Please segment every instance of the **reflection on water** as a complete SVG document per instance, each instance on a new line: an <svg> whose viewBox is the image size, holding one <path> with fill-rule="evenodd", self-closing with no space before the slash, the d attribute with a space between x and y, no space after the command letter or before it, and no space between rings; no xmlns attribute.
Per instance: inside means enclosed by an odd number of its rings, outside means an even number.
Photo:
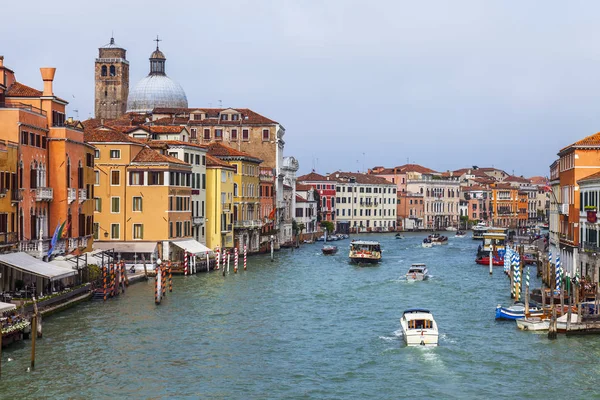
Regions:
<svg viewBox="0 0 600 400"><path fill-rule="evenodd" d="M322 243L308 244L299 249L277 251L275 263L266 256L249 257L247 270L223 277L221 272L174 278L174 289L159 306L154 306L152 282L132 285L124 296L106 303L89 303L45 319L44 338L37 342L36 370L28 373L30 342L3 350L0 398L154 398L260 399L269 398L354 399L377 398L524 398L523 386L530 398L582 397L585 389L591 387L598 371L595 361L600 353L600 342L594 337L574 337L548 341L546 336L519 331L514 324L494 321L495 304L509 302L508 280L497 267L491 277L486 268L473 263L478 242L450 237L449 245L421 248L422 234L406 234L403 240L395 240L392 233L362 237L379 240L384 250L382 263L372 268L348 264L348 240L335 243L341 250L331 257L320 254ZM399 321L404 309L421 306L432 311L440 329L440 346L432 348L404 347ZM407 268L414 262L425 262L432 276L429 281L409 283L403 278ZM559 381L571 382L568 388Z"/></svg>

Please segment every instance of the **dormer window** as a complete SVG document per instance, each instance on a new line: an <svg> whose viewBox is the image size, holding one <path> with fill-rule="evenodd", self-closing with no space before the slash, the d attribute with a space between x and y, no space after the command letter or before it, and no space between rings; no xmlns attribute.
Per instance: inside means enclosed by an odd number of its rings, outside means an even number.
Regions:
<svg viewBox="0 0 600 400"><path fill-rule="evenodd" d="M234 114L230 117L232 117L231 119L232 121L236 121L240 119L239 116L240 118L239 114Z"/></svg>
<svg viewBox="0 0 600 400"><path fill-rule="evenodd" d="M222 114L221 116L221 120L226 121L227 121L229 116L227 115L229 114Z"/></svg>
<svg viewBox="0 0 600 400"><path fill-rule="evenodd" d="M198 113L194 113L196 114L193 114L193 120L199 121L197 120L202 120L202 114Z"/></svg>

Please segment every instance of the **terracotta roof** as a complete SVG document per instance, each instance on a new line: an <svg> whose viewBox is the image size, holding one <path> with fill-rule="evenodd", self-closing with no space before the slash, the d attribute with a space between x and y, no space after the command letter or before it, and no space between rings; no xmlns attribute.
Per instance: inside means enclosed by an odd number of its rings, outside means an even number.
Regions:
<svg viewBox="0 0 600 400"><path fill-rule="evenodd" d="M154 114L170 114L175 115L176 119L183 118L192 125L255 125L276 124L277 122L246 108L237 108L232 107L228 108L155 108L153 111ZM241 115L240 120L234 121L229 120L225 121L216 119L220 114L222 112L227 110L238 111ZM208 118L203 120L190 120L189 116L191 112L205 113Z"/></svg>
<svg viewBox="0 0 600 400"><path fill-rule="evenodd" d="M191 165L174 157L162 154L155 150L146 147L140 151L132 161L132 162L147 163L162 163L166 162L188 166Z"/></svg>
<svg viewBox="0 0 600 400"><path fill-rule="evenodd" d="M582 182L596 180L600 179L600 172L595 172L597 173L592 174L578 180L577 182Z"/></svg>
<svg viewBox="0 0 600 400"><path fill-rule="evenodd" d="M503 181L504 182L511 182L526 183L530 183L530 181L529 180L525 178L512 175L508 175Z"/></svg>
<svg viewBox="0 0 600 400"><path fill-rule="evenodd" d="M296 191L308 191L312 189L313 189L313 187L309 185L301 184L297 183L296 186Z"/></svg>
<svg viewBox="0 0 600 400"><path fill-rule="evenodd" d="M43 92L25 85L18 82L14 82L6 91L6 96L11 97L41 97L43 94Z"/></svg>
<svg viewBox="0 0 600 400"><path fill-rule="evenodd" d="M153 121L153 124L158 125L185 125L189 122L189 118L179 117L164 117Z"/></svg>
<svg viewBox="0 0 600 400"><path fill-rule="evenodd" d="M433 170L422 166L417 164L403 164L405 165L398 166L395 168L402 172L416 172L428 174L431 173L435 173L437 172Z"/></svg>
<svg viewBox="0 0 600 400"><path fill-rule="evenodd" d="M132 138L127 135L117 131L111 128L101 127L96 128L88 128L84 129L84 141L88 143L110 142L119 143L133 143L140 144L141 142Z"/></svg>
<svg viewBox="0 0 600 400"><path fill-rule="evenodd" d="M251 161L261 163L263 160L257 158L249 154L235 149L218 142L214 142L207 145L208 150L208 154L219 158L224 157L243 157Z"/></svg>
<svg viewBox="0 0 600 400"><path fill-rule="evenodd" d="M208 154L206 156L206 166L208 166L226 168L234 169L234 167L228 163Z"/></svg>
<svg viewBox="0 0 600 400"><path fill-rule="evenodd" d="M529 178L529 180L532 184L537 185L545 185L547 181L548 180L544 177L540 176L536 176Z"/></svg>
<svg viewBox="0 0 600 400"><path fill-rule="evenodd" d="M600 132L593 134L582 139L570 145L565 147L559 151L559 154L571 148L572 147L600 147Z"/></svg>
<svg viewBox="0 0 600 400"><path fill-rule="evenodd" d="M509 184L501 183L499 183L492 186L492 189L511 189L515 190L515 187L514 187Z"/></svg>
<svg viewBox="0 0 600 400"><path fill-rule="evenodd" d="M308 202L308 200L304 199L302 196L296 195L296 201L297 203L302 202Z"/></svg>
<svg viewBox="0 0 600 400"><path fill-rule="evenodd" d="M465 192L478 191L489 191L489 188L485 186L479 185L472 185L474 186L461 187L461 191Z"/></svg>
<svg viewBox="0 0 600 400"><path fill-rule="evenodd" d="M171 126L173 125L165 126L156 126L142 125L140 126L132 126L128 127L125 133L129 133L133 132L137 130L143 130L150 133L178 133L182 132L186 128L182 126Z"/></svg>
<svg viewBox="0 0 600 400"><path fill-rule="evenodd" d="M317 173L313 171L313 172L310 173L296 178L297 182L305 182L303 181L310 182L314 182L327 181L326 177Z"/></svg>
<svg viewBox="0 0 600 400"><path fill-rule="evenodd" d="M390 185L395 186L395 184L390 182L384 178L375 175L367 174L356 172L357 173L349 172L345 172L337 171L327 176L330 181L335 181L339 182L348 183L351 178L355 178L356 183L365 184L379 184Z"/></svg>

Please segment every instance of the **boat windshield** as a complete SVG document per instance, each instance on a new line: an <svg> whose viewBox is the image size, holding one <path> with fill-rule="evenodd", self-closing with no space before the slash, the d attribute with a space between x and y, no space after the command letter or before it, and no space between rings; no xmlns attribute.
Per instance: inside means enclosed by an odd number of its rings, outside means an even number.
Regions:
<svg viewBox="0 0 600 400"><path fill-rule="evenodd" d="M408 321L408 328L411 329L432 329L433 325L431 320L419 319L414 319L416 320L412 320Z"/></svg>

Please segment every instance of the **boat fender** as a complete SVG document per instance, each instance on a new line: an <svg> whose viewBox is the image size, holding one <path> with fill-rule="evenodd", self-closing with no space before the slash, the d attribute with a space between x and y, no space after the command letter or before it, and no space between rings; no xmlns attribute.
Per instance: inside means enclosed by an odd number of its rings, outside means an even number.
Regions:
<svg viewBox="0 0 600 400"><path fill-rule="evenodd" d="M424 346L425 344L423 340L422 340L420 344L420 345Z"/></svg>

